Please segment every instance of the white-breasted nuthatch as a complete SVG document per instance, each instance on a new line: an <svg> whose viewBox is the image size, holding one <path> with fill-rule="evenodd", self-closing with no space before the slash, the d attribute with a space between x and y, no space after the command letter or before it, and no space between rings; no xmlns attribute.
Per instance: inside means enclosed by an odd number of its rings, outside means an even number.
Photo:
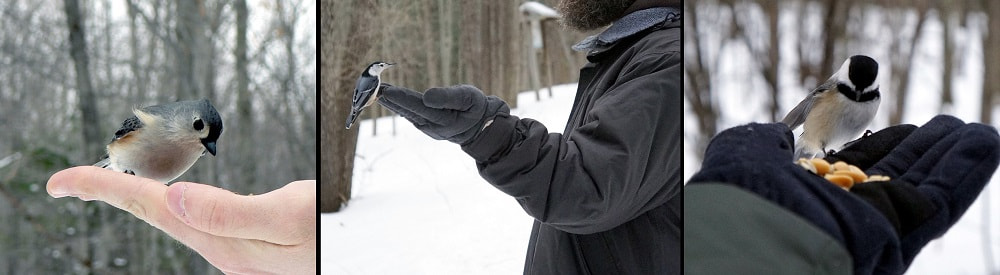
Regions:
<svg viewBox="0 0 1000 275"><path fill-rule="evenodd" d="M354 92L351 111L346 121L346 128L349 130L363 109L373 104L378 98L381 82L380 77L380 73L385 69L395 64L389 63L378 61L371 64L364 70L359 78Z"/></svg>
<svg viewBox="0 0 1000 275"><path fill-rule="evenodd" d="M839 149L846 143L859 136L873 119L877 111L880 101L879 86L877 82L878 64L874 59L863 55L856 55L847 59L834 75L816 88L811 93L786 115L782 122L792 130L803 124L803 131L796 143L795 159L803 157L809 158L825 156L829 149Z"/></svg>
<svg viewBox="0 0 1000 275"><path fill-rule="evenodd" d="M223 129L222 120L217 111L207 99L184 101L133 109L133 116L124 121L120 129L116 131L113 139L107 146L107 155L100 161L93 165L116 171L123 172L167 183L175 179L185 172L202 156L206 153L216 154L216 143Z"/></svg>

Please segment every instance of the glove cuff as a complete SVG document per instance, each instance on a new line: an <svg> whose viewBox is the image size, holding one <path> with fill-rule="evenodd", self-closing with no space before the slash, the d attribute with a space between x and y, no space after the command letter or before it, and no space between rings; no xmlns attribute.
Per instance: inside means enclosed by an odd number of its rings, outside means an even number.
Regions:
<svg viewBox="0 0 1000 275"><path fill-rule="evenodd" d="M479 135L470 142L462 146L462 149L479 163L483 163L491 161L495 159L509 148L512 142L515 131L515 125L519 118L502 113L498 113L493 119L493 122L479 133Z"/></svg>

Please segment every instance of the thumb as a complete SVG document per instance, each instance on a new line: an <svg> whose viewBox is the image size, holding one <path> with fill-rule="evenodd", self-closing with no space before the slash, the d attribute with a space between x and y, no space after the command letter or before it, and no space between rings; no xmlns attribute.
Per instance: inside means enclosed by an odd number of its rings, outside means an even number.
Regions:
<svg viewBox="0 0 1000 275"><path fill-rule="evenodd" d="M195 229L217 236L259 240L284 245L294 245L315 237L315 181L300 181L291 183L282 188L265 194L244 196L233 193L227 190L208 185L186 182L173 183L167 190L167 207L173 215Z"/></svg>

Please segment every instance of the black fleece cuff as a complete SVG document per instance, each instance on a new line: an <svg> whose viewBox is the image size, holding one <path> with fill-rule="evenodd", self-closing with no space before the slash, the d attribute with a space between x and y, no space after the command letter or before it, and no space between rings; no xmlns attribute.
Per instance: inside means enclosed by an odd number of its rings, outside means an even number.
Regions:
<svg viewBox="0 0 1000 275"><path fill-rule="evenodd" d="M516 122L520 119L516 117L501 113L498 113L494 118L492 124L484 129L472 142L462 145L462 149L479 163L486 163L498 158L501 153L506 151L512 145Z"/></svg>

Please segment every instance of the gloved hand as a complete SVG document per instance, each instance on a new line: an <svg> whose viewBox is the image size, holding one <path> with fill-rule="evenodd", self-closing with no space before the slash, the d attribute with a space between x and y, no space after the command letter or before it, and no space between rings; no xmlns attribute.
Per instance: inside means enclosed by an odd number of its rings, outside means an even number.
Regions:
<svg viewBox="0 0 1000 275"><path fill-rule="evenodd" d="M495 96L486 96L476 87L469 85L461 85L428 89L425 93L420 93L404 88L383 84L380 93L379 103L410 121L420 130L429 136L437 140L447 140L462 145L467 144L474 140L483 129L489 125L493 118L499 114L509 115L509 107L504 101Z"/></svg>
<svg viewBox="0 0 1000 275"><path fill-rule="evenodd" d="M865 170L871 167L887 155L899 144L911 134L917 127L910 124L903 124L886 128L874 133L866 135L854 141L849 142L847 147L833 154L827 155L824 159L831 163L838 161L844 161Z"/></svg>
<svg viewBox="0 0 1000 275"><path fill-rule="evenodd" d="M894 225L900 237L904 260L908 265L924 245L944 234L962 215L976 199L997 168L1000 147L996 129L982 124L967 124L954 117L941 115L906 136L906 130L889 128L880 132L887 132L893 138L877 138L873 135L862 139L832 157L857 165L869 175L885 175L892 179L887 182L873 182L856 185L850 190L880 210Z"/></svg>
<svg viewBox="0 0 1000 275"><path fill-rule="evenodd" d="M895 126L864 138L830 157L857 165L868 173L889 176L893 181L882 183L857 183L849 193L792 163L793 139L790 130L782 124L751 124L732 128L718 134L707 148L701 171L692 177L689 184L720 182L732 184L754 193L804 218L843 243L854 259L855 273L902 273L922 247L952 226L971 204L988 181L1000 162L1000 140L994 128L980 124L966 124L953 117L939 116L914 131L911 126Z"/></svg>

